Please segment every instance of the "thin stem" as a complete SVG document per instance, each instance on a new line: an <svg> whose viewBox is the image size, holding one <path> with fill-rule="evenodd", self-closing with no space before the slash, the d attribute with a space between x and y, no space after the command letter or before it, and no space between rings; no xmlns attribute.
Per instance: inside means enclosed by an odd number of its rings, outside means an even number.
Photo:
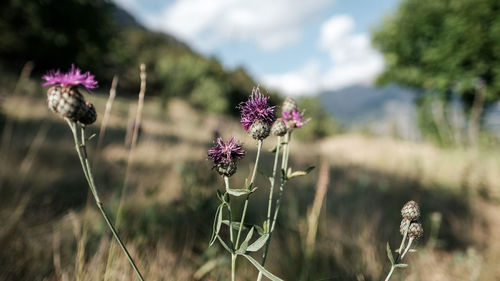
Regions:
<svg viewBox="0 0 500 281"><path fill-rule="evenodd" d="M395 269L397 264L401 261L406 253L409 249L413 240L413 238L410 238L409 241L408 245L402 255L401 252L404 247L406 239L409 229L411 223L409 223L407 227L403 236L402 241L398 250L397 249L398 255L395 260L394 264L391 265L391 269L386 278L385 281L388 281L392 275Z"/></svg>
<svg viewBox="0 0 500 281"><path fill-rule="evenodd" d="M269 236L266 242L266 247L264 251L263 259L261 264L264 266L266 262L271 240L274 229L279 211L281 203L283 193L283 189L285 184L287 180L286 177L282 177L280 183L278 197L276 201L276 205L272 221L273 222L268 224L269 230ZM289 141L290 141L290 132L285 135L282 157L281 170L286 172L288 167ZM257 280L260 281L262 278L262 274L263 273L259 272ZM279 153L279 146L281 143L279 138L278 143L277 153ZM275 158L275 166L276 164L277 155ZM274 180L274 169L273 171L273 182Z"/></svg>
<svg viewBox="0 0 500 281"><path fill-rule="evenodd" d="M230 237L231 244L232 243L234 243L233 233L232 216L231 208L229 204L226 205L228 205L229 219ZM224 180L226 189L228 189L230 188L229 183L229 177L225 176L224 175Z"/></svg>
<svg viewBox="0 0 500 281"><path fill-rule="evenodd" d="M385 281L388 281L392 275L393 271L394 273L395 266L391 266L391 269L386 278Z"/></svg>
<svg viewBox="0 0 500 281"><path fill-rule="evenodd" d="M234 281L235 281L235 275L236 259L237 255L233 254L231 256L231 280Z"/></svg>
<svg viewBox="0 0 500 281"><path fill-rule="evenodd" d="M271 236L274 230L281 203L283 192L284 185L286 184L287 180L286 176L285 174L285 177L281 179L279 190L278 199L277 197L276 207L270 232L270 236ZM289 147L290 137L290 133L285 134L285 144L283 150L284 150L282 158L282 164L281 168L284 172L286 174L287 172L288 167Z"/></svg>
<svg viewBox="0 0 500 281"><path fill-rule="evenodd" d="M242 214L240 225L237 236L235 245L235 249L238 249L239 241L241 235L241 231L243 227L249 200L249 195L247 195L246 198ZM258 167L259 160L262 146L263 142L264 141L260 140L258 142L256 159L250 183L250 189L251 187L252 189Z"/></svg>
<svg viewBox="0 0 500 281"><path fill-rule="evenodd" d="M81 129L81 143L78 138L77 128L77 124L67 119L66 119L69 125L74 137L75 145L76 150L79 157L82 168L92 193L95 199L96 203L113 235L126 255L129 261L140 280L145 281L131 256L123 243L106 213L104 209L103 204L98 196L90 166L87 156L85 142L85 131L83 126Z"/></svg>
<svg viewBox="0 0 500 281"><path fill-rule="evenodd" d="M274 190L274 187L276 179L276 174L279 158L281 142L281 136L277 136L277 142L274 162L272 176L272 180L270 186L268 205L267 216L267 233L270 233L271 221L271 216L272 202ZM269 248L270 243L269 236L266 242L266 246L264 251L262 260L261 264L264 265L266 260Z"/></svg>
<svg viewBox="0 0 500 281"><path fill-rule="evenodd" d="M408 244L405 250L401 256L401 260L403 259L406 254L409 250L412 243L414 239L413 237L410 237L408 243Z"/></svg>

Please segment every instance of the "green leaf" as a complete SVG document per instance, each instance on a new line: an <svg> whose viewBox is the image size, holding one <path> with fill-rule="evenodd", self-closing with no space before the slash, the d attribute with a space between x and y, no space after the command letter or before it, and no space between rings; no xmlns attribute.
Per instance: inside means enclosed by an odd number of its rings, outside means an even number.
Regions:
<svg viewBox="0 0 500 281"><path fill-rule="evenodd" d="M395 267L398 268L405 268L409 265L407 264L396 264Z"/></svg>
<svg viewBox="0 0 500 281"><path fill-rule="evenodd" d="M409 252L413 252L411 253L416 252L418 251L415 249L409 249Z"/></svg>
<svg viewBox="0 0 500 281"><path fill-rule="evenodd" d="M87 141L89 141L93 139L95 136L96 138L96 133L92 134L92 135L88 137Z"/></svg>
<svg viewBox="0 0 500 281"><path fill-rule="evenodd" d="M255 241L250 245L247 247L246 251L251 252L255 252L261 249L266 243L269 237L269 234L264 234Z"/></svg>
<svg viewBox="0 0 500 281"><path fill-rule="evenodd" d="M240 246L239 250L238 248L238 253L245 253L247 249L249 243L253 235L254 229L254 227L252 227L248 233L245 239Z"/></svg>
<svg viewBox="0 0 500 281"><path fill-rule="evenodd" d="M213 229L212 236L210 240L209 246L210 246L214 243L217 238L222 222L222 209L224 205L225 204L222 204L218 206L215 216L213 225Z"/></svg>
<svg viewBox="0 0 500 281"><path fill-rule="evenodd" d="M235 230L239 230L240 222L232 222L232 228ZM222 223L228 226L230 225L229 220L223 220ZM247 229L248 228L244 226L243 229Z"/></svg>
<svg viewBox="0 0 500 281"><path fill-rule="evenodd" d="M251 193L251 190L245 189L226 189L227 193L229 194L237 197Z"/></svg>
<svg viewBox="0 0 500 281"><path fill-rule="evenodd" d="M216 191L217 197L218 197L220 201L224 202L223 196L224 196L221 191L217 189Z"/></svg>
<svg viewBox="0 0 500 281"><path fill-rule="evenodd" d="M310 173L310 172L316 167L312 166L303 171L296 171L292 173L291 170L292 169L289 169L287 177L290 179L295 177L304 176Z"/></svg>
<svg viewBox="0 0 500 281"><path fill-rule="evenodd" d="M250 256L245 254L238 254L243 256L249 260L262 274L268 278L273 281L283 281L283 280L269 272L258 262Z"/></svg>
<svg viewBox="0 0 500 281"><path fill-rule="evenodd" d="M388 242L387 243L387 254L389 259L391 263L391 265L394 265L394 260L391 249Z"/></svg>
<svg viewBox="0 0 500 281"><path fill-rule="evenodd" d="M245 183L246 189L250 190L252 188L253 184L253 183L248 182L248 179L245 179Z"/></svg>

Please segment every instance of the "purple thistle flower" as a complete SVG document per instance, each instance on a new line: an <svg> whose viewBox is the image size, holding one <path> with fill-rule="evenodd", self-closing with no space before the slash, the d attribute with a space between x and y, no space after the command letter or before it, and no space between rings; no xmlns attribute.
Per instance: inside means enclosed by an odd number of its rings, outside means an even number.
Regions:
<svg viewBox="0 0 500 281"><path fill-rule="evenodd" d="M254 87L251 95L249 99L245 102L240 103L239 107L241 114L241 123L246 131L248 131L253 123L259 120L266 122L270 127L276 118L275 113L275 106L271 106L268 104L269 96L263 95L260 91L259 87Z"/></svg>
<svg viewBox="0 0 500 281"><path fill-rule="evenodd" d="M95 76L90 73L91 72L82 73L78 67L77 69L73 63L71 69L67 73L63 73L59 70L51 70L47 72L47 74L43 75L42 79L46 81L43 85L44 87L53 85L60 86L76 86L81 85L88 90L98 88L98 83L95 79Z"/></svg>
<svg viewBox="0 0 500 281"><path fill-rule="evenodd" d="M312 119L310 118L304 119L304 116L305 110L301 112L300 113L297 109L293 109L290 113L290 111L283 111L282 114L282 119L286 121L292 123L292 127L297 128L299 128L303 126Z"/></svg>
<svg viewBox="0 0 500 281"><path fill-rule="evenodd" d="M242 147L240 143L236 141L235 137L233 137L226 142L224 142L222 138L219 137L214 145L208 152L208 156L214 163L214 167L221 163L226 163L235 162L245 156L245 152Z"/></svg>

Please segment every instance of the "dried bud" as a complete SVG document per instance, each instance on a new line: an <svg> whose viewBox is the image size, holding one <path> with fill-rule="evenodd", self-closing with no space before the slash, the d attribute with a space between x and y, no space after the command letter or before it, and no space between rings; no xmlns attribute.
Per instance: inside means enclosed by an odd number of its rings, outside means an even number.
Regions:
<svg viewBox="0 0 500 281"><path fill-rule="evenodd" d="M222 162L217 164L215 168L218 173L222 176L226 176L229 177L233 175L236 171L237 170L237 166L235 162L231 161L232 162Z"/></svg>
<svg viewBox="0 0 500 281"><path fill-rule="evenodd" d="M400 225L400 231L401 235L403 235L404 237L407 228L410 223L410 221L404 218L403 218Z"/></svg>
<svg viewBox="0 0 500 281"><path fill-rule="evenodd" d="M287 130L287 128L285 122L281 119L283 118L278 118L273 124L271 128L271 133L276 136L283 136L286 134Z"/></svg>
<svg viewBox="0 0 500 281"><path fill-rule="evenodd" d="M419 218L420 214L420 212L418 204L414 201L408 201L403 207L401 211L403 218L413 221Z"/></svg>
<svg viewBox="0 0 500 281"><path fill-rule="evenodd" d="M418 239L422 237L424 232L421 223L416 222L412 222L408 231L408 237L415 239Z"/></svg>
<svg viewBox="0 0 500 281"><path fill-rule="evenodd" d="M251 126L249 130L250 135L256 140L262 140L269 136L270 130L270 126L268 123L261 120L256 120Z"/></svg>
<svg viewBox="0 0 500 281"><path fill-rule="evenodd" d="M93 104L89 102L87 102L86 105L86 111L84 115L78 120L81 124L85 125L89 125L95 122L97 118L97 116L95 108Z"/></svg>
<svg viewBox="0 0 500 281"><path fill-rule="evenodd" d="M282 112L292 112L292 111L297 109L297 104L295 100L296 99L290 98L292 97L287 97L284 101L282 105Z"/></svg>
<svg viewBox="0 0 500 281"><path fill-rule="evenodd" d="M84 98L83 97L76 87L65 87L55 86L48 89L47 96L48 106L51 111L71 120L76 122L84 115L87 109Z"/></svg>

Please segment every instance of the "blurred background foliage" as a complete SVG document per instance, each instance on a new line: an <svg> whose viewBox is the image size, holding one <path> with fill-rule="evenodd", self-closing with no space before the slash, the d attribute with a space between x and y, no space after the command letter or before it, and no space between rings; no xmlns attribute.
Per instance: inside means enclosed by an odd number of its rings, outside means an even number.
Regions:
<svg viewBox="0 0 500 281"><path fill-rule="evenodd" d="M207 58L193 51L186 45L170 35L147 30L135 21L133 17L110 1L100 0L70 0L66 1L48 0L41 1L21 0L9 0L0 2L0 63L7 69L19 71L27 61L33 61L35 65L34 73L39 76L48 69L60 68L64 70L74 63L84 70L90 70L96 74L102 89L109 88L113 75L119 75L120 79L118 90L120 95L135 96L139 88L138 66L141 62L148 66L148 96L160 96L159 106L165 110L170 98L179 97L188 101L202 111L223 114L237 115L236 106L246 98L257 84L243 68L225 69L215 57ZM282 98L275 92L270 92L273 104L280 104ZM315 110L324 110L320 107L316 106Z"/></svg>
<svg viewBox="0 0 500 281"><path fill-rule="evenodd" d="M378 84L396 83L418 89L421 96L420 106L427 106L429 98L438 96L439 100L449 105L454 98L458 97L469 119L469 141L474 142L477 137L481 121L485 111L484 108L499 100L500 96L500 16L500 2L496 0L403 0L395 13L387 16L382 25L373 31L373 43L384 55L386 66L384 71L378 78ZM420 126L426 135L434 135L433 140L443 136L436 136L435 124L430 127ZM427 110L422 109L421 114Z"/></svg>

